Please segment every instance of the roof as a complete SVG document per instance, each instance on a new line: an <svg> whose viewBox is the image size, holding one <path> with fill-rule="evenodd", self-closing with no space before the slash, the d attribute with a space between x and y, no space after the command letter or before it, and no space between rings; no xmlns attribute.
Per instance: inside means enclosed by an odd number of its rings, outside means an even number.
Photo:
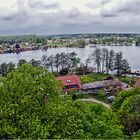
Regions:
<svg viewBox="0 0 140 140"><path fill-rule="evenodd" d="M68 76L63 76L57 77L57 79L62 81L64 85L64 86L77 85L81 88L82 86L81 87L81 82L79 76L75 75L66 75Z"/></svg>
<svg viewBox="0 0 140 140"><path fill-rule="evenodd" d="M110 86L116 86L121 84L120 81L116 80L103 80L105 81L95 82L91 83L83 84L83 90L93 89L102 88Z"/></svg>
<svg viewBox="0 0 140 140"><path fill-rule="evenodd" d="M138 79L134 85L136 87L140 87L140 78L138 78Z"/></svg>

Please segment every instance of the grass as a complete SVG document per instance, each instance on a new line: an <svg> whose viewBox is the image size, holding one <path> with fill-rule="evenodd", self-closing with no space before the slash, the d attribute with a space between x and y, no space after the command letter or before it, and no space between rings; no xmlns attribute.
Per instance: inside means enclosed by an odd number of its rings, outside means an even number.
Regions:
<svg viewBox="0 0 140 140"><path fill-rule="evenodd" d="M83 83L87 83L94 82L101 81L105 79L110 75L107 74L95 73L91 73L91 74L80 76L80 78L82 82Z"/></svg>
<svg viewBox="0 0 140 140"><path fill-rule="evenodd" d="M105 103L110 104L112 104L108 101L107 97L109 97L105 95L105 91L103 90L99 90L98 89L97 94L85 94L82 92L76 92L78 93L74 92L70 92L69 94L71 97L71 99L73 95L76 94L77 95L77 99L85 99L94 98Z"/></svg>
<svg viewBox="0 0 140 140"><path fill-rule="evenodd" d="M112 104L113 103L109 102L107 98L109 96L106 96L104 90L99 90L97 94L91 96L94 98L98 100L108 104Z"/></svg>
<svg viewBox="0 0 140 140"><path fill-rule="evenodd" d="M129 77L119 76L121 77L117 77L120 81L125 83L131 86L135 86L134 85L136 81L136 78Z"/></svg>
<svg viewBox="0 0 140 140"><path fill-rule="evenodd" d="M95 72L87 75L84 75L80 76L80 78L83 84L86 83L95 82L104 80L111 75L107 74L95 73ZM130 86L134 86L135 81L136 83L136 78L128 77L129 76L123 77L125 76L120 76L115 78L119 79L122 83L123 82L130 85Z"/></svg>

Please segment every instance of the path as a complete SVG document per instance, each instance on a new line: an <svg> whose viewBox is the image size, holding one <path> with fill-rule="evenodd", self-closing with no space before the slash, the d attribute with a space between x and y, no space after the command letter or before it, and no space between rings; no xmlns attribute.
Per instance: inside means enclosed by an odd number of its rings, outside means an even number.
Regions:
<svg viewBox="0 0 140 140"><path fill-rule="evenodd" d="M86 99L80 99L80 100L89 102L93 102L99 104L100 104L109 109L111 108L111 105L105 103L101 101L97 100L93 98L90 98Z"/></svg>

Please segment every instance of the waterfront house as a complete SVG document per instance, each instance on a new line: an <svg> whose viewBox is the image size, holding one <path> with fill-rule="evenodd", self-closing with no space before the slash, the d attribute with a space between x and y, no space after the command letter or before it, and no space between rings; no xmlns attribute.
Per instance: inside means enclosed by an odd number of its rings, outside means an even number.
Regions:
<svg viewBox="0 0 140 140"><path fill-rule="evenodd" d="M63 88L65 92L70 91L80 91L82 88L81 82L79 76L75 75L66 75L68 76L63 76L57 77L57 80L61 81L63 85Z"/></svg>

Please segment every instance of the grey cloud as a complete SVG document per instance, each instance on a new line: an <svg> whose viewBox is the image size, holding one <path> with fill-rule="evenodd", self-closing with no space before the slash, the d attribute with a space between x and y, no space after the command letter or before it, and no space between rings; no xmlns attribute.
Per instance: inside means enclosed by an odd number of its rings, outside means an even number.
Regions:
<svg viewBox="0 0 140 140"><path fill-rule="evenodd" d="M112 0L101 0L101 5L104 5L111 1Z"/></svg>
<svg viewBox="0 0 140 140"><path fill-rule="evenodd" d="M95 2L95 1L91 3L88 3L86 6L91 9L93 9L103 6L111 1L112 0L102 0Z"/></svg>
<svg viewBox="0 0 140 140"><path fill-rule="evenodd" d="M67 14L68 17L71 18L76 18L81 15L81 11L80 13L79 9L75 8L72 8Z"/></svg>
<svg viewBox="0 0 140 140"><path fill-rule="evenodd" d="M0 19L5 21L9 21L13 20L13 17L9 16L4 17L0 18Z"/></svg>
<svg viewBox="0 0 140 140"><path fill-rule="evenodd" d="M93 15L87 12L81 12L78 8L80 7L74 8L70 9L72 10L66 11L60 10L59 7L60 5L57 3L47 4L47 5L41 2L40 4L38 3L34 3L34 1L32 1L32 6L29 2L23 3L26 1L23 1L22 5L21 3L17 3L17 11L13 12L14 13L9 13L9 15L3 16L0 17L0 33L3 34L22 34L20 33L27 34L46 34L71 33L92 32L117 32L136 31L138 32L140 28L140 23L133 23L134 18L138 21L140 17L139 15L135 16L134 12L140 12L138 8L139 4L138 0L134 0L134 3L132 3L132 0L128 0L125 4L118 4L119 6L118 7L114 7L109 11L110 10L104 8L104 5L109 3L109 2L113 0L107 1L103 0L100 7L102 9L100 13L100 15ZM46 9L52 9L51 12L38 13L37 11L43 10L42 9L42 7ZM53 12L54 8L59 8L58 12ZM130 13L134 14L132 17ZM130 7L131 5L131 8L127 8ZM34 7L37 6L36 8Z"/></svg>
<svg viewBox="0 0 140 140"><path fill-rule="evenodd" d="M136 14L140 13L140 1L136 0L129 0L124 3L121 3L116 6L117 7L112 7L112 9L110 10L104 8L104 6L103 6L101 11L100 14L101 16L106 17L115 17L119 16L123 14L124 16L128 14Z"/></svg>
<svg viewBox="0 0 140 140"><path fill-rule="evenodd" d="M60 8L60 3L54 3L46 5L45 4L45 8L49 9Z"/></svg>
<svg viewBox="0 0 140 140"><path fill-rule="evenodd" d="M101 15L103 17L109 17L110 18L119 16L115 13L114 14L112 13L102 12Z"/></svg>
<svg viewBox="0 0 140 140"><path fill-rule="evenodd" d="M118 12L125 12L136 13L140 13L140 1L136 0L131 1L127 2L121 6L120 7L118 10Z"/></svg>
<svg viewBox="0 0 140 140"><path fill-rule="evenodd" d="M55 9L60 8L60 3L56 2L57 3L45 4L46 3L39 1L35 1L37 2L30 1L29 3L31 8L42 8L51 9Z"/></svg>

